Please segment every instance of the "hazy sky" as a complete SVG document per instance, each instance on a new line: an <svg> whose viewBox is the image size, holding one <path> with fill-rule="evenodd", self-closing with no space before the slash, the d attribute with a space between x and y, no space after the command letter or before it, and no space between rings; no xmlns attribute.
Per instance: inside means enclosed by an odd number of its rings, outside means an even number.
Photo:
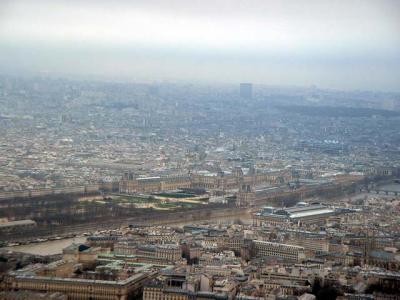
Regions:
<svg viewBox="0 0 400 300"><path fill-rule="evenodd" d="M95 76L133 80L196 80L210 82L251 82L277 85L314 85L343 89L361 89L400 90L400 1L370 0L316 0L270 1L232 0L228 1L188 0L176 1L158 0L129 1L53 0L0 0L0 73L35 73Z"/></svg>

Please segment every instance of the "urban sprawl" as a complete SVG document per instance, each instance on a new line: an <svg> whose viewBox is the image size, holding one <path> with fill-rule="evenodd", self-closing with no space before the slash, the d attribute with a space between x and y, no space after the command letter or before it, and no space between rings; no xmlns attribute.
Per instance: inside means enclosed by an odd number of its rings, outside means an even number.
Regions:
<svg viewBox="0 0 400 300"><path fill-rule="evenodd" d="M268 86L245 83L238 85L213 85L167 82L129 83L1 76L0 84L0 299L192 300L221 299L231 300L400 299L400 95L395 93L327 90L313 86L308 88Z"/></svg>

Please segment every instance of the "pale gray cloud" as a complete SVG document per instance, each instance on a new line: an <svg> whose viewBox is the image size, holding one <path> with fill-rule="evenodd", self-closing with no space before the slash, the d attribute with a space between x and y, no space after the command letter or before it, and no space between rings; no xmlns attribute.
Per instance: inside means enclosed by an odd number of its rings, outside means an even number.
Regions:
<svg viewBox="0 0 400 300"><path fill-rule="evenodd" d="M318 84L337 87L400 89L399 69L400 61L400 1L374 0L347 0L239 1L176 1L79 1L75 0L61 1L53 0L41 1L8 0L0 2L0 53L7 54L7 58L0 59L0 67L11 69L13 64L18 69L32 71L48 70L55 72L120 75L132 78L166 77L187 79L236 81L247 80L286 84ZM364 72L374 72L370 77Z"/></svg>

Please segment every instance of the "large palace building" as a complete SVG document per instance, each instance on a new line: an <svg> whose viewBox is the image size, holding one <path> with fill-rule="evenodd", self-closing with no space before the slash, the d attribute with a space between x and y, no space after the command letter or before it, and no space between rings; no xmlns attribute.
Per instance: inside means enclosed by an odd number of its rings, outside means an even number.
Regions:
<svg viewBox="0 0 400 300"><path fill-rule="evenodd" d="M95 300L120 300L135 299L140 296L143 289L144 284L157 276L159 269L166 267L156 265L126 261L122 258L117 258L113 256L102 256L103 249L99 247L91 247L81 244L73 244L63 250L63 259L47 264L34 264L7 274L1 284L0 289L7 291L21 291L45 293L61 293L67 296L67 299L76 300L92 299Z"/></svg>
<svg viewBox="0 0 400 300"><path fill-rule="evenodd" d="M245 186L274 185L279 182L287 181L290 177L289 174L278 172L258 172L253 168L244 171L242 168L236 168L231 172L214 172L202 171L184 175L180 175L160 177L138 177L129 172L125 173L119 185L120 193L134 194L137 193L150 193L188 188L225 191L234 190L239 190L239 186Z"/></svg>
<svg viewBox="0 0 400 300"><path fill-rule="evenodd" d="M151 274L136 274L126 279L118 281L113 281L89 279L85 279L65 278L27 275L20 275L12 273L5 280L5 285L7 290L26 290L40 292L61 292L68 295L68 299L87 299L110 300L118 299L119 300L126 300L134 293L142 288L144 283L147 282Z"/></svg>

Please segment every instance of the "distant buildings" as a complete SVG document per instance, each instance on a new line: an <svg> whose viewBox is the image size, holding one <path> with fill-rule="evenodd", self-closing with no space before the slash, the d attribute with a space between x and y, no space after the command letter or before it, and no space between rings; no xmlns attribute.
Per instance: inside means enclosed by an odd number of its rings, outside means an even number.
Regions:
<svg viewBox="0 0 400 300"><path fill-rule="evenodd" d="M0 233L3 233L17 231L22 229L31 228L35 227L37 225L35 221L31 220L24 220L12 221L8 221L7 218L1 218L0 221Z"/></svg>
<svg viewBox="0 0 400 300"><path fill-rule="evenodd" d="M190 177L185 175L185 176L156 177L134 177L134 175L128 172L123 175L124 176L120 183L120 192L129 194L134 193L148 193L164 191L171 190L175 190L179 188L190 188L191 184Z"/></svg>
<svg viewBox="0 0 400 300"><path fill-rule="evenodd" d="M334 210L324 205L318 204L311 204L299 203L294 207L287 208L281 209L276 209L272 207L265 207L261 212L254 215L254 220L256 224L260 224L266 223L276 225L288 223L288 222L302 224L313 224L324 223L328 217L332 216L336 213Z"/></svg>
<svg viewBox="0 0 400 300"><path fill-rule="evenodd" d="M70 299L118 299L122 300L131 299L140 295L144 284L156 276L159 268L149 264L129 263L115 259L102 259L98 258L101 248L92 248L82 244L73 244L63 250L63 259L47 264L32 264L23 269L11 272L6 276L3 282L2 288L7 291L26 291L46 293L61 293L66 295Z"/></svg>
<svg viewBox="0 0 400 300"><path fill-rule="evenodd" d="M245 173L242 168L237 167L231 172L199 172L188 175L182 175L162 177L137 177L130 172L126 172L119 184L119 189L120 193L128 194L143 193L150 193L190 188L194 189L215 190L223 191L232 190L242 190L242 185L250 189L250 186L267 185L275 184L279 178L288 177L284 172L262 172L251 168ZM243 204L248 203L250 199L239 199ZM242 196L246 196L244 191Z"/></svg>
<svg viewBox="0 0 400 300"><path fill-rule="evenodd" d="M361 204L357 209L341 208L341 202L332 203L336 209L316 203L299 202L296 206L287 208L264 207L259 215L270 219L257 226L244 222L231 224L217 223L197 224L193 222L182 227L138 225L132 225L115 230L104 230L89 236L85 244L73 244L63 249L62 260L36 262L41 257L35 257L31 264L19 269L11 265L0 285L6 294L0 294L1 299L25 299L26 293L32 293L32 300L36 299L35 294L42 295L47 299L55 295L56 299L99 299L192 300L218 299L222 300L291 299L315 299L315 283L323 288L334 287L338 292L351 291L343 299L396 299L400 284L400 258L397 223L385 221L392 210L384 207L387 199L379 198L381 202L373 197L368 206ZM2 253L10 262L12 257L9 250ZM396 210L397 202L391 208ZM376 226L377 222L386 226Z"/></svg>
<svg viewBox="0 0 400 300"><path fill-rule="evenodd" d="M284 259L288 260L299 261L303 260L306 258L304 250L304 247L293 245L284 244L265 241L256 240L253 241L256 257L275 257Z"/></svg>
<svg viewBox="0 0 400 300"><path fill-rule="evenodd" d="M254 98L251 83L210 87L182 84L122 84L52 80L39 81L31 80L16 81L0 77L0 102L2 106L0 118L0 198L4 220L0 220L0 245L10 246L0 251L0 279L0 299L128 299L137 298L162 300L227 299L253 300L260 299L313 299L312 283L317 276L322 287L340 287L344 299L395 299L400 289L400 191L398 187L400 172L399 113L365 110L361 107L399 109L398 94L330 91L293 88L257 86L257 105L248 99ZM39 237L57 240L83 230L88 238L86 243L64 248L62 261L58 256L29 255L10 251L16 244L41 243ZM254 214L252 225L248 216L259 207L259 213ZM96 221L99 229L110 225L110 230L96 231ZM132 224L117 230L118 224ZM329 203L326 207L313 201Z"/></svg>
<svg viewBox="0 0 400 300"><path fill-rule="evenodd" d="M172 244L155 245L147 244L138 245L132 244L126 242L124 243L122 242L115 245L114 252L120 255L135 255L136 262L137 261L149 263L161 263L166 264L176 262L180 260L182 255L182 252L179 246Z"/></svg>
<svg viewBox="0 0 400 300"><path fill-rule="evenodd" d="M251 99L252 97L252 84L250 83L240 83L240 97L246 98L247 99Z"/></svg>

